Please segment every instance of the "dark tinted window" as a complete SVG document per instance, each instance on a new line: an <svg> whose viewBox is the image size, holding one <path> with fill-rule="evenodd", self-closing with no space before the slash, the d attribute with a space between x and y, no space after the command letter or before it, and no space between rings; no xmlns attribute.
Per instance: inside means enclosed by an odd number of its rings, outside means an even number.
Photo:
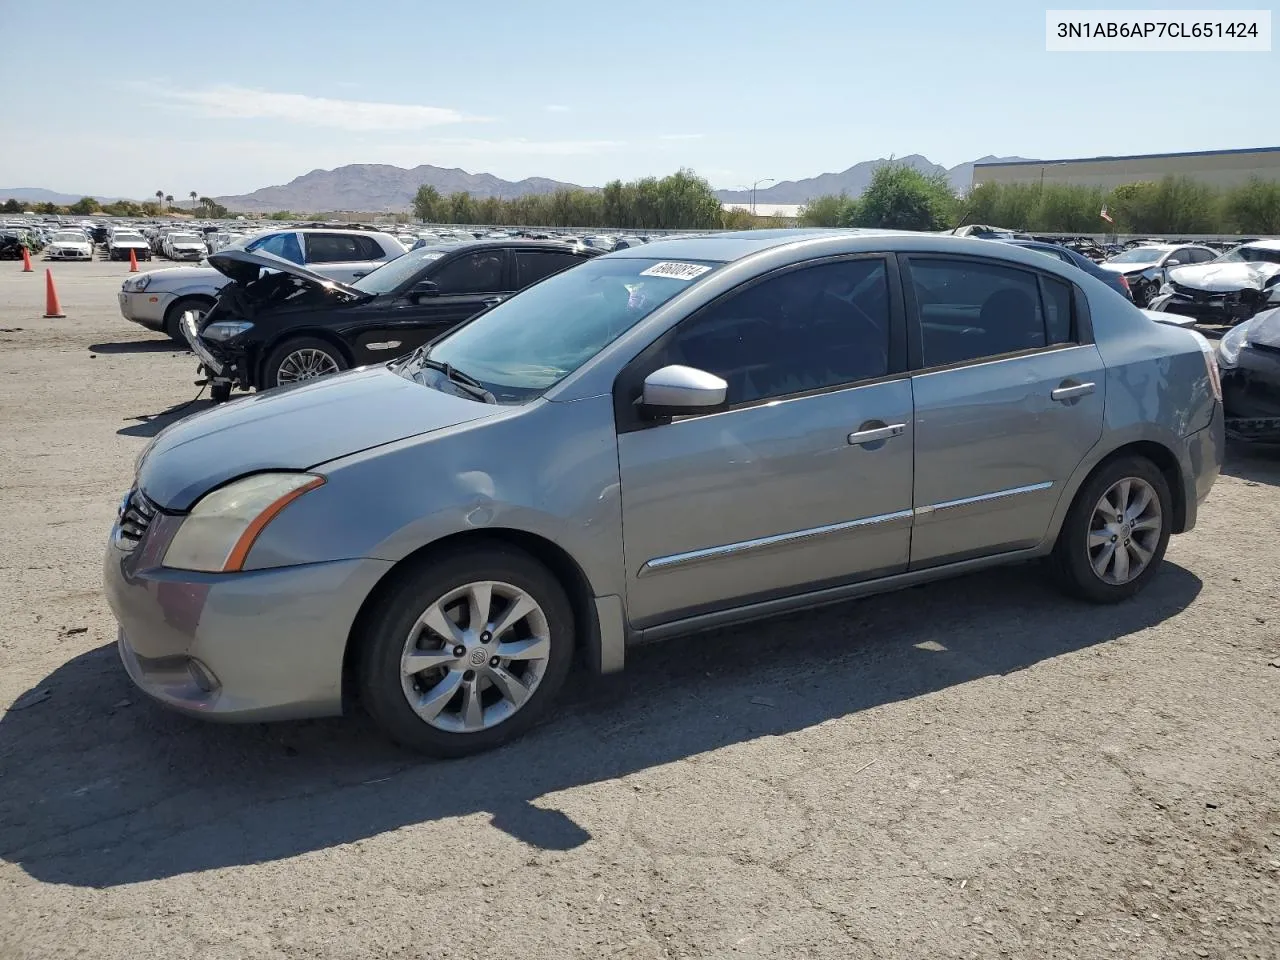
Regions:
<svg viewBox="0 0 1280 960"><path fill-rule="evenodd" d="M445 263L431 277L437 284L442 294L465 294L501 291L504 256L504 250L492 249L463 255Z"/></svg>
<svg viewBox="0 0 1280 960"><path fill-rule="evenodd" d="M1068 283L1054 278L1042 277L1048 344L1059 344L1073 342L1072 303L1072 288Z"/></svg>
<svg viewBox="0 0 1280 960"><path fill-rule="evenodd" d="M260 251L274 255L298 264L303 262L301 250L295 233L290 232L271 235L253 242L246 246L246 251Z"/></svg>
<svg viewBox="0 0 1280 960"><path fill-rule="evenodd" d="M959 362L1045 346L1049 342L1042 313L1036 275L1027 271L975 261L913 259L909 263L921 323L924 366L933 366Z"/></svg>
<svg viewBox="0 0 1280 960"><path fill-rule="evenodd" d="M1186 258L1181 258L1183 263L1205 263L1217 258L1217 254L1211 250L1205 249L1191 248L1186 251Z"/></svg>
<svg viewBox="0 0 1280 960"><path fill-rule="evenodd" d="M768 280L716 303L681 326L656 365L683 364L714 373L729 382L729 403L744 403L883 376L888 372L889 319L888 288L884 262L877 259L832 263L796 270Z"/></svg>
<svg viewBox="0 0 1280 960"><path fill-rule="evenodd" d="M517 251L515 253L515 289L521 289L550 275L578 264L585 259L568 252L535 250Z"/></svg>
<svg viewBox="0 0 1280 960"><path fill-rule="evenodd" d="M337 234L306 234L305 238L309 263L346 263L381 258L380 251L371 258L367 253L367 248L359 242L368 238Z"/></svg>

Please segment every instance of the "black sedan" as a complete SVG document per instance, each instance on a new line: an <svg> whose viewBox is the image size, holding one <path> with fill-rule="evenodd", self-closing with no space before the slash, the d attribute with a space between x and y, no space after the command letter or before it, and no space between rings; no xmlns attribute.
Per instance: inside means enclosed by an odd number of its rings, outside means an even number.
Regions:
<svg viewBox="0 0 1280 960"><path fill-rule="evenodd" d="M208 263L231 278L197 330L194 315L184 319L183 332L209 378L214 402L227 400L233 387L262 390L400 356L537 281L599 255L601 251L549 241L507 239L440 244L409 251L347 286L273 256L228 249L209 256Z"/></svg>
<svg viewBox="0 0 1280 960"><path fill-rule="evenodd" d="M1051 256L1077 267L1116 290L1132 301L1133 295L1128 283L1122 274L1102 269L1096 263L1077 251L1055 244L1041 241L1004 238L1003 242L1024 247Z"/></svg>
<svg viewBox="0 0 1280 960"><path fill-rule="evenodd" d="M1246 440L1280 442L1280 307L1259 313L1235 326L1220 339L1217 351L1228 434Z"/></svg>

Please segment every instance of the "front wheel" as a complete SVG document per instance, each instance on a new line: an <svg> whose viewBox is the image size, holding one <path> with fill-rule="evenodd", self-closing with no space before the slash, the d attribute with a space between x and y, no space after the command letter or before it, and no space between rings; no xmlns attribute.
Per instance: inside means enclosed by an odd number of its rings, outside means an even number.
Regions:
<svg viewBox="0 0 1280 960"><path fill-rule="evenodd" d="M453 550L406 572L396 580L355 637L360 646L359 685L362 704L375 722L393 739L410 748L438 757L457 757L491 749L527 731L547 712L570 671L575 631L572 607L557 579L533 557L513 547L496 545Z"/></svg>
<svg viewBox="0 0 1280 960"><path fill-rule="evenodd" d="M288 340L276 347L267 359L264 370L263 385L266 389L337 373L348 368L348 363L340 351L329 342L317 338L303 337Z"/></svg>
<svg viewBox="0 0 1280 960"><path fill-rule="evenodd" d="M1160 470L1143 456L1122 457L1103 465L1086 481L1070 507L1051 558L1059 582L1068 593L1095 603L1114 603L1129 598L1142 589L1158 569L1164 557L1172 527L1173 507L1169 484Z"/></svg>
<svg viewBox="0 0 1280 960"><path fill-rule="evenodd" d="M205 297L184 297L174 302L166 311L163 323L163 331L173 340L187 347L186 340L181 330L181 321L183 314L189 311L197 314L197 329L199 329L200 322L213 305L213 301Z"/></svg>

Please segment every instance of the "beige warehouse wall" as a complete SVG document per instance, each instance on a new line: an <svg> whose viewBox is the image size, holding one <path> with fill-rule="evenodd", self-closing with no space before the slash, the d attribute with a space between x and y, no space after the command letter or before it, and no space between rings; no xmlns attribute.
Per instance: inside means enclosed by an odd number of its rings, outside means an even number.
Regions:
<svg viewBox="0 0 1280 960"><path fill-rule="evenodd" d="M1187 156L1141 157L1121 159L1103 159L1061 162L979 165L974 168L973 182L974 186L989 182L1004 184L1042 182L1059 184L1099 186L1110 189L1125 183L1141 181L1157 181L1167 176L1190 177L1217 187L1233 187L1248 182L1252 177L1280 181L1280 151Z"/></svg>

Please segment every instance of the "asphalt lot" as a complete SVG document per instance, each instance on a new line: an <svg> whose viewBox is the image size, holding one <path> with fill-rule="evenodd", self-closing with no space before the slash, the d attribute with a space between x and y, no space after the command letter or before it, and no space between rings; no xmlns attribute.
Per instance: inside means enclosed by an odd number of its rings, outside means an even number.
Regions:
<svg viewBox="0 0 1280 960"><path fill-rule="evenodd" d="M114 297L127 263L53 264L66 320L43 320L44 274L0 262L0 513L7 522L0 562L0 913L0 958L733 957L911 958L978 957L1274 958L1280 955L1280 450L1235 449L1193 533L1173 539L1164 572L1135 602L1104 610L1061 599L1030 565L633 651L624 676L581 682L553 721L500 752L451 763L423 762L381 742L362 718L266 726L209 726L165 712L132 690L113 652L114 623L99 590L101 547L140 448L197 393L191 356L119 317Z"/></svg>

